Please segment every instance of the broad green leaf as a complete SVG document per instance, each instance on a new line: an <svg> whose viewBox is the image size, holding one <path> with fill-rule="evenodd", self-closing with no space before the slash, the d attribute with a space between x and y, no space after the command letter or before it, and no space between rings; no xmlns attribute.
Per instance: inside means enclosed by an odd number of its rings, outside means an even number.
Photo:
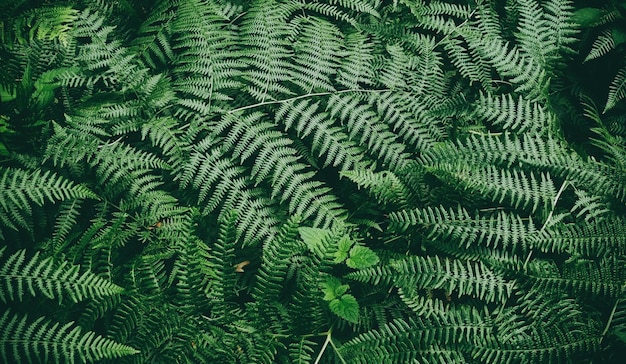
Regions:
<svg viewBox="0 0 626 364"><path fill-rule="evenodd" d="M357 323L359 315L359 305L355 297L349 294L345 294L339 298L332 300L329 304L331 311L338 316L348 321L353 323Z"/></svg>
<svg viewBox="0 0 626 364"><path fill-rule="evenodd" d="M324 294L324 300L329 301L340 297L349 289L349 285L342 285L339 279L331 276L327 279L325 283L322 284L322 291Z"/></svg>
<svg viewBox="0 0 626 364"><path fill-rule="evenodd" d="M350 257L346 261L346 263L349 267L357 269L361 269L373 266L379 262L379 258L374 251L373 252L370 248L358 245L355 245L350 251Z"/></svg>
<svg viewBox="0 0 626 364"><path fill-rule="evenodd" d="M354 243L354 241L349 238L350 237L346 235L339 240L338 245L338 250L339 251L335 252L335 257L334 262L336 263L340 263L344 261L348 258L348 254L350 250L350 249Z"/></svg>

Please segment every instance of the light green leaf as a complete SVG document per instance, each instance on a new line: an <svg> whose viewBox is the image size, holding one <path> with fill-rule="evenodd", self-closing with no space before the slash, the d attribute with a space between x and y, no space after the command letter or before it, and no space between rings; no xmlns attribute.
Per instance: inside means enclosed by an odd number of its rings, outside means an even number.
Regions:
<svg viewBox="0 0 626 364"><path fill-rule="evenodd" d="M338 245L338 250L339 251L335 252L335 257L334 262L336 263L340 263L347 259L348 258L348 254L350 250L350 249L354 243L354 241L349 238L350 237L346 235L339 240Z"/></svg>
<svg viewBox="0 0 626 364"><path fill-rule="evenodd" d="M346 264L351 268L360 269L371 267L379 262L379 258L374 251L373 252L370 248L358 245L355 245L350 251L350 257L346 260Z"/></svg>
<svg viewBox="0 0 626 364"><path fill-rule="evenodd" d="M332 300L329 304L331 311L338 316L350 322L354 323L358 323L359 311L359 305L355 297L349 294L345 294L339 298Z"/></svg>
<svg viewBox="0 0 626 364"><path fill-rule="evenodd" d="M307 246L309 250L319 255L320 255L323 250L324 242L323 244L324 239L328 238L330 231L326 229L315 228L309 227L299 227L298 230L301 238Z"/></svg>
<svg viewBox="0 0 626 364"><path fill-rule="evenodd" d="M339 279L331 276L327 279L325 283L322 284L322 291L324 294L324 301L330 301L339 297L345 293L349 289L349 285L342 285Z"/></svg>

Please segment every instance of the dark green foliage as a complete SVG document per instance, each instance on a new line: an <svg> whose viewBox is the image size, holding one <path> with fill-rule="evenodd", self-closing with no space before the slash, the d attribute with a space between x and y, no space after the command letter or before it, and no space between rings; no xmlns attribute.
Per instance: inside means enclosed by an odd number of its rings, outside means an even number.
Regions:
<svg viewBox="0 0 626 364"><path fill-rule="evenodd" d="M602 62L623 61L625 7L617 2L602 5L564 0L457 1L281 0L161 0L156 2L79 0L60 3L16 1L0 7L0 301L9 307L0 316L0 356L8 362L214 363L515 363L618 362L626 343L626 233L625 68L602 69Z"/></svg>

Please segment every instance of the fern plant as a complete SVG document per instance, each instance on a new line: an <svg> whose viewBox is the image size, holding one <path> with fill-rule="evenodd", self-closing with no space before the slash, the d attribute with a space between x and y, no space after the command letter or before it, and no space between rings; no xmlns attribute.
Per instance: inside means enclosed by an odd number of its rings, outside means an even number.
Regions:
<svg viewBox="0 0 626 364"><path fill-rule="evenodd" d="M626 279L624 267L625 155L619 71L606 91L608 101L590 95L574 71L609 55L605 37L594 47L588 39L619 22L620 5L601 10L581 7L569 0L454 1L282 0L161 0L157 2L81 0L57 5L20 2L0 7L2 47L0 94L0 299L9 307L0 318L0 351L3 361L173 363L205 362L314 363L483 362L506 363L616 362L624 344L623 298ZM595 50L587 63L575 53L588 45Z"/></svg>

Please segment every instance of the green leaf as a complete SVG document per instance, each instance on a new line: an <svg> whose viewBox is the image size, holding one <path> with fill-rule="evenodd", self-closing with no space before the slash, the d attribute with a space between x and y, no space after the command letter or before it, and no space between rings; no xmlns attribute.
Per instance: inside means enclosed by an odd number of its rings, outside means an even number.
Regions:
<svg viewBox="0 0 626 364"><path fill-rule="evenodd" d="M351 268L360 269L371 267L379 262L379 258L374 251L373 252L370 248L358 245L355 245L350 251L350 257L346 260L346 264Z"/></svg>
<svg viewBox="0 0 626 364"><path fill-rule="evenodd" d="M339 240L338 245L338 250L339 251L335 252L335 257L334 262L336 263L340 263L347 259L348 258L348 254L350 250L350 249L354 243L354 241L349 238L350 237L346 235Z"/></svg>
<svg viewBox="0 0 626 364"><path fill-rule="evenodd" d="M355 297L349 294L345 294L339 298L332 300L329 304L331 311L338 316L348 321L353 323L357 323L359 315L359 305Z"/></svg>
<svg viewBox="0 0 626 364"><path fill-rule="evenodd" d="M349 285L342 285L339 279L331 276L327 279L325 283L322 284L322 292L324 292L324 301L330 301L337 298L342 296L349 288Z"/></svg>
<svg viewBox="0 0 626 364"><path fill-rule="evenodd" d="M318 253L323 250L324 243L322 242L330 235L330 231L326 229L307 227L299 227L298 230L301 238L307 246L309 250L313 252Z"/></svg>
<svg viewBox="0 0 626 364"><path fill-rule="evenodd" d="M590 27L596 25L601 19L605 12L601 9L588 7L586 8L582 8L573 13L573 20L577 23L584 27Z"/></svg>

